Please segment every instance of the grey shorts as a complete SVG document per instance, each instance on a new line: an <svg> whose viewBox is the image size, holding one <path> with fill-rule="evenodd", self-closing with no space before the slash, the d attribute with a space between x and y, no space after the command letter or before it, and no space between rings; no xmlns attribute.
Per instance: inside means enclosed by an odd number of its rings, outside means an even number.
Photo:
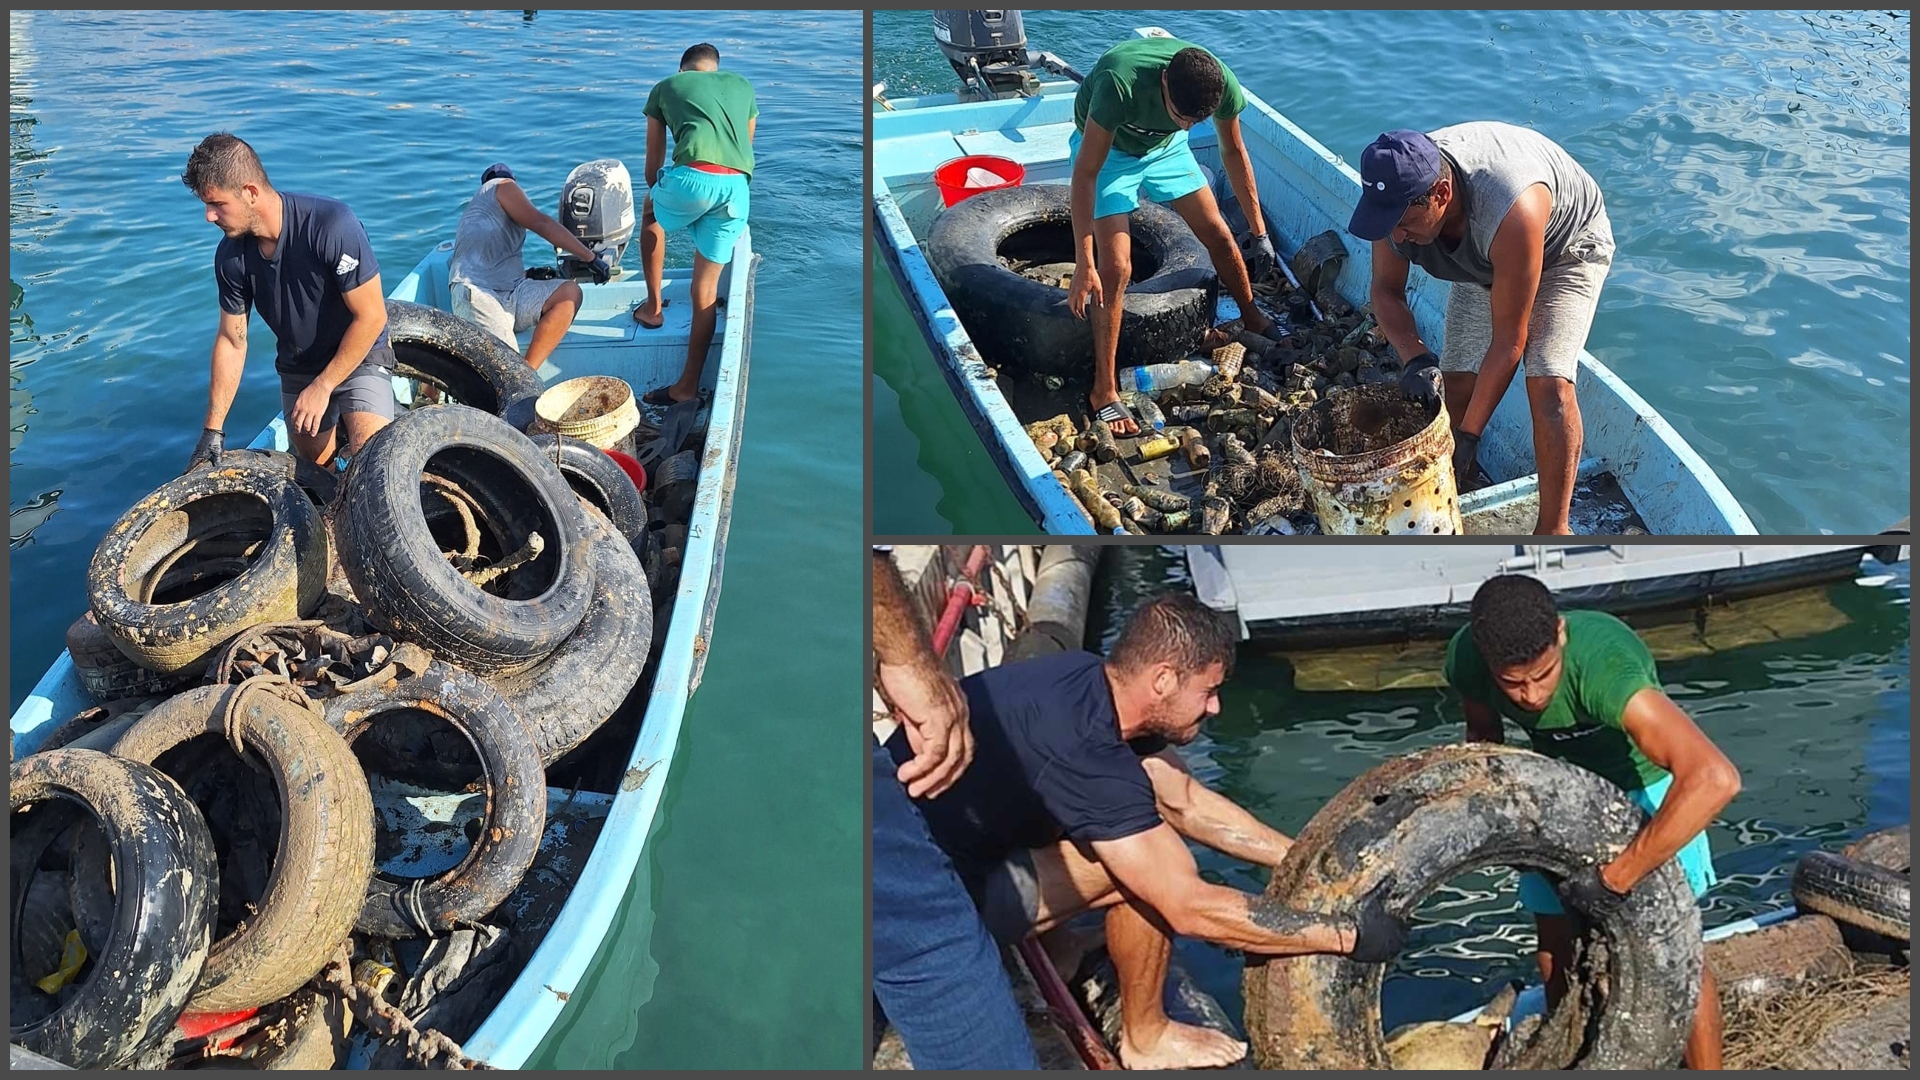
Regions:
<svg viewBox="0 0 1920 1080"><path fill-rule="evenodd" d="M1603 215L1588 233L1570 245L1561 260L1543 268L1530 315L1523 365L1527 377L1557 377L1573 382L1615 248L1609 223ZM1473 282L1454 282L1445 315L1445 339L1439 360L1442 372L1477 372L1492 342L1490 290Z"/></svg>
<svg viewBox="0 0 1920 1080"><path fill-rule="evenodd" d="M984 923L996 940L1004 944L1017 944L1038 925L1040 910L1040 890L1030 852L1022 848L988 871L983 882L974 890L974 898Z"/></svg>
<svg viewBox="0 0 1920 1080"><path fill-rule="evenodd" d="M450 285L451 307L454 315L470 320L501 340L510 348L518 350L517 333L532 328L538 321L546 302L568 279L556 278L547 279L523 278L512 290L500 291L487 289L465 282L455 282Z"/></svg>
<svg viewBox="0 0 1920 1080"><path fill-rule="evenodd" d="M392 381L393 371L375 362L364 363L334 390L320 425L321 432L334 429L343 413L358 412L372 413L390 421L395 417L395 399ZM282 416L289 416L298 396L311 382L311 377L297 378L282 375Z"/></svg>

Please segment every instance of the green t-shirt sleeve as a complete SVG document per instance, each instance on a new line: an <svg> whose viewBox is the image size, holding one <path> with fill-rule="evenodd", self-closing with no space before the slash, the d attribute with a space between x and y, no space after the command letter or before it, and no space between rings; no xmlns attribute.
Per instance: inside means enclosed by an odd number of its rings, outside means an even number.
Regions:
<svg viewBox="0 0 1920 1080"><path fill-rule="evenodd" d="M1455 634L1448 645L1444 669L1445 680L1464 698L1488 704L1493 702L1489 674L1470 638L1469 627L1462 626Z"/></svg>
<svg viewBox="0 0 1920 1080"><path fill-rule="evenodd" d="M659 120L665 124L664 111L660 99L665 79L655 83L649 93L643 109L643 115L649 118Z"/></svg>
<svg viewBox="0 0 1920 1080"><path fill-rule="evenodd" d="M1624 730L1623 718L1626 705L1641 690L1660 687L1654 658L1637 634L1616 619L1610 633L1598 636L1589 654L1583 657L1579 667L1579 678L1575 689L1577 702L1585 713L1604 724Z"/></svg>
<svg viewBox="0 0 1920 1080"><path fill-rule="evenodd" d="M1129 106L1119 80L1112 72L1102 71L1091 76L1093 83L1089 100L1088 117L1110 133L1117 133L1126 120Z"/></svg>
<svg viewBox="0 0 1920 1080"><path fill-rule="evenodd" d="M1237 78L1228 66L1216 56L1216 61L1220 66L1223 78L1223 93L1221 102L1212 115L1217 119L1226 119L1235 117L1244 110L1247 104L1245 93Z"/></svg>

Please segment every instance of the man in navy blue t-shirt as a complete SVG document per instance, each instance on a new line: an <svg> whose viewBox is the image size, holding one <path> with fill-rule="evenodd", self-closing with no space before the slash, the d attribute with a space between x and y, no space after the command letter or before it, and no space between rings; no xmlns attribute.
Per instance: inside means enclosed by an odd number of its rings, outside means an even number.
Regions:
<svg viewBox="0 0 1920 1080"><path fill-rule="evenodd" d="M234 135L217 132L194 149L181 180L206 204L206 219L224 232L214 258L221 313L212 355L209 405L202 435L187 470L218 460L222 451L224 421L236 393L246 357L248 317L256 309L275 336L287 435L296 454L329 466L338 447L337 428L343 421L347 429L346 450L350 454L395 416L391 378L394 360L386 329L386 311L377 264L363 228L346 204L324 197L274 190L253 148Z"/></svg>
<svg viewBox="0 0 1920 1080"><path fill-rule="evenodd" d="M1256 864L1278 865L1292 841L1192 778L1171 746L1190 743L1218 706L1217 690L1231 669L1237 636L1230 621L1186 594L1157 597L1133 613L1108 658L1071 651L991 668L962 680L974 742L973 764L943 793L917 802L937 844L948 854L994 935L1005 942L1052 930L1088 909L1106 908L1106 938L1122 991L1121 1061L1131 1068L1188 1068L1229 1065L1245 1055L1246 1045L1212 1030L1175 1023L1166 1016L1161 998L1170 952L1169 932L1265 955L1334 954L1383 963L1404 944L1405 925L1384 910L1384 897L1362 897L1352 915L1326 916L1291 911L1266 898L1201 879L1187 840ZM911 749L898 732L887 745L896 762L911 760Z"/></svg>

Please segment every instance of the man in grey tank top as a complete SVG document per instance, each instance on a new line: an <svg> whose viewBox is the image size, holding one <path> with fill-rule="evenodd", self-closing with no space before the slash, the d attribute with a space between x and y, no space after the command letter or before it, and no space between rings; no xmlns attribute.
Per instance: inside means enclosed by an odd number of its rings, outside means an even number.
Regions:
<svg viewBox="0 0 1920 1080"><path fill-rule="evenodd" d="M1411 395L1427 400L1442 395L1453 427L1455 479L1465 491L1474 466L1479 438L1523 359L1540 493L1535 534L1565 534L1583 434L1574 386L1577 368L1615 247L1601 192L1591 176L1558 144L1530 129L1497 122L1471 122L1424 133L1405 129L1384 133L1364 150L1359 161L1363 191L1350 223L1350 233L1372 243L1371 303L1380 328L1406 365L1401 386ZM1405 294L1410 265L1451 283L1442 352L1435 356L1418 332Z"/></svg>
<svg viewBox="0 0 1920 1080"><path fill-rule="evenodd" d="M597 284L609 281L612 271L606 262L551 217L537 210L517 183L509 166L498 162L483 172L479 191L472 197L458 224L448 273L453 313L474 322L512 348L518 349L516 334L530 328L534 331L524 356L530 367L538 369L560 342L573 321L583 296L578 283L560 278L540 279L526 277L521 251L528 230L588 263Z"/></svg>

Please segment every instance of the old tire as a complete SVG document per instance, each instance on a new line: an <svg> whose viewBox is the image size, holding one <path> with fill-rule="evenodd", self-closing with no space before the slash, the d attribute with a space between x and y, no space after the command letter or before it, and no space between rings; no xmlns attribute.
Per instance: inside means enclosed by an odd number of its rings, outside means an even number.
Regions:
<svg viewBox="0 0 1920 1080"><path fill-rule="evenodd" d="M1046 184L993 190L974 195L945 210L936 218L925 245L928 261L967 331L988 363L1059 375L1090 374L1093 360L1091 324L1070 314L1066 289L1020 276L1001 262L1002 248L1029 240L1053 243L1072 260L1071 221L1068 186ZM1117 357L1118 368L1179 359L1197 347L1214 320L1219 285L1208 252L1175 211L1144 201L1129 217L1135 280L1126 287Z"/></svg>
<svg viewBox="0 0 1920 1080"><path fill-rule="evenodd" d="M170 674L193 668L240 630L257 623L297 620L317 607L324 591L329 544L319 512L293 481L260 469L222 468L189 473L165 484L129 509L108 531L96 549L88 571L89 603L95 618L125 656L150 670ZM196 565L207 568L205 580L168 588L183 572L191 575Z"/></svg>
<svg viewBox="0 0 1920 1080"><path fill-rule="evenodd" d="M1815 1071L1858 1070L1902 1070L1910 1068L1911 1022L1910 996L1901 995L1881 1000L1863 1011L1842 1015L1826 1025L1810 1042L1793 1050L1775 1067L1781 1069Z"/></svg>
<svg viewBox="0 0 1920 1080"><path fill-rule="evenodd" d="M1910 879L1906 870L1896 871L1817 849L1802 857L1795 870L1791 888L1794 902L1801 910L1818 912L1841 922L1903 941L1910 941Z"/></svg>
<svg viewBox="0 0 1920 1080"><path fill-rule="evenodd" d="M1910 847L1910 825L1902 825L1872 833L1843 848L1842 854L1857 861L1903 873L1911 870Z"/></svg>
<svg viewBox="0 0 1920 1080"><path fill-rule="evenodd" d="M14 813L9 859L15 924L42 851L58 832L22 819L22 807L55 799L81 804L107 833L119 887L110 935L78 992L50 1015L22 1025L10 1024L10 1041L78 1068L106 1067L125 1062L166 1037L190 997L211 943L217 887L211 838L197 808L171 780L153 768L96 751L65 749L32 755L12 765L9 802ZM12 948L14 985L19 986L18 949Z"/></svg>
<svg viewBox="0 0 1920 1080"><path fill-rule="evenodd" d="M373 810L367 782L348 745L320 716L260 689L218 684L195 688L164 702L131 727L113 746L114 755L152 765L174 748L208 734L224 740L223 717L237 693L243 694L236 714L244 744L271 777L280 801L281 830L266 889L257 904L257 915L237 931L214 942L190 1004L194 1012L230 1012L263 1005L292 993L320 970L353 929L373 866Z"/></svg>
<svg viewBox="0 0 1920 1080"><path fill-rule="evenodd" d="M557 648L580 622L590 601L592 578L581 542L586 518L560 471L521 434L496 417L465 406L441 405L412 410L372 436L350 464L338 522L340 562L356 597L377 627L476 673L491 677L526 670ZM505 559L537 530L546 546L538 558L499 579L489 590L471 584L442 554L442 545L432 532L426 508L449 505L428 492L421 479L428 472L455 484L479 503L482 531L495 538L494 560Z"/></svg>
<svg viewBox="0 0 1920 1080"><path fill-rule="evenodd" d="M1750 933L1737 934L1705 944L1705 958L1714 975L1723 1008L1729 1008L1771 996L1809 979L1840 979L1854 972L1854 959L1833 919L1819 914L1805 914Z"/></svg>
<svg viewBox="0 0 1920 1080"><path fill-rule="evenodd" d="M151 671L126 657L90 611L71 624L66 633L66 643L69 656L83 685L91 697L100 702L168 694L192 682L197 673L191 668L168 674Z"/></svg>
<svg viewBox="0 0 1920 1080"><path fill-rule="evenodd" d="M447 873L411 884L374 871L355 925L360 932L383 938L404 938L447 933L459 923L481 921L513 891L536 856L545 823L546 795L543 769L532 738L520 715L486 681L436 660L422 674L394 682L364 687L326 701L327 721L351 744L395 714L419 710L446 722L463 735L479 760L487 797L485 822L463 861Z"/></svg>
<svg viewBox="0 0 1920 1080"><path fill-rule="evenodd" d="M652 599L638 559L629 545L605 518L593 511L587 543L595 584L594 595L586 615L571 636L545 660L527 672L497 680L495 685L526 721L544 765L550 765L582 742L619 709L640 678L650 650L653 631Z"/></svg>
<svg viewBox="0 0 1920 1080"><path fill-rule="evenodd" d="M474 323L437 308L392 299L386 300L388 337L396 360L395 375L438 386L457 402L501 417L522 410L531 418L530 405L544 387L522 356Z"/></svg>
<svg viewBox="0 0 1920 1080"><path fill-rule="evenodd" d="M304 492L316 507L323 509L332 501L337 491L339 476L333 470L288 452L248 448L223 452L219 464L219 468L237 468L266 472L290 480Z"/></svg>
<svg viewBox="0 0 1920 1080"><path fill-rule="evenodd" d="M549 460L554 462L574 492L608 518L637 553L647 526L647 513L640 493L624 470L601 449L585 441L551 433L530 435L531 440Z"/></svg>
<svg viewBox="0 0 1920 1080"><path fill-rule="evenodd" d="M1309 821L1272 877L1267 894L1292 908L1331 915L1350 913L1357 901L1377 887L1386 889L1389 910L1405 918L1438 886L1469 870L1491 866L1528 867L1560 878L1620 852L1646 819L1618 788L1591 772L1519 748L1473 744L1438 747L1389 761L1356 778ZM1596 923L1600 971L1594 983L1607 987L1569 1060L1545 1063L1545 1067L1666 1068L1678 1062L1696 1002L1702 965L1701 923L1694 898L1678 864L1671 861L1643 879L1620 910ZM1267 1069L1389 1069L1378 1002L1385 965L1356 963L1335 955L1250 959L1243 978L1246 1024L1255 1059Z"/></svg>

